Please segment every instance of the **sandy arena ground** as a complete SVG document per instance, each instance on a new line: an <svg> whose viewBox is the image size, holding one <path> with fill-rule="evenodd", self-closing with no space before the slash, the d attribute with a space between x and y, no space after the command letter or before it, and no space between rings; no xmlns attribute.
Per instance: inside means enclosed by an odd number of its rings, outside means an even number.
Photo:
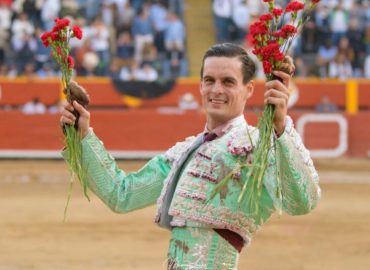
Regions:
<svg viewBox="0 0 370 270"><path fill-rule="evenodd" d="M25 269L48 270L149 270L164 269L169 233L153 224L154 207L149 208L125 215L119 215L112 212L93 195L90 204L82 195L81 190L76 183L68 214L68 221L63 223L63 213L66 200L68 173L65 164L61 161L16 161L0 161L0 270L21 270ZM268 270L370 270L370 160L345 160L325 161L321 160L316 162L322 182L323 196L318 208L311 214L299 217L279 216L275 215L259 232L249 248L243 250L239 269ZM133 170L141 166L142 162L120 162L121 168Z"/></svg>

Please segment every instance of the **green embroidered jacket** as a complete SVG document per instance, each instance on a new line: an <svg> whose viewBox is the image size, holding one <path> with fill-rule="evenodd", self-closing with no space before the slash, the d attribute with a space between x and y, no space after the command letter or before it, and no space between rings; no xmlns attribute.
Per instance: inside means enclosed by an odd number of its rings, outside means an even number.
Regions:
<svg viewBox="0 0 370 270"><path fill-rule="evenodd" d="M209 142L202 143L203 133L195 137L190 137L171 148L164 154L155 156L139 171L127 174L118 168L114 160L91 129L87 136L82 140L83 158L83 165L87 171L89 187L107 205L115 212L124 213L150 205L157 202L158 210L155 220L160 226L170 228L174 226L186 226L187 222L218 228L224 228L234 231L242 236L246 243L250 242L253 235L276 209L282 209L290 215L300 215L310 212L316 205L320 197L320 189L318 183L318 175L309 154L293 126L291 119L287 116L287 123L284 133L277 139L269 157L269 164L263 180L264 186L259 202L259 211L257 215L249 213L246 208L236 202L247 174L248 167L241 167L237 164L245 163L250 164L253 157L253 148L258 139L258 130L244 122L232 127L221 137ZM233 170L233 178L225 188L211 200L207 201L216 184L227 175ZM282 201L277 198L276 177L278 173L282 184Z"/></svg>

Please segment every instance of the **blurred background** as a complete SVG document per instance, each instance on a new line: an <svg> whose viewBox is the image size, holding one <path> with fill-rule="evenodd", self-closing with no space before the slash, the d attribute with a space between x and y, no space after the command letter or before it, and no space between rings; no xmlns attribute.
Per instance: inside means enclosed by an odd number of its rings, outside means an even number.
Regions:
<svg viewBox="0 0 370 270"><path fill-rule="evenodd" d="M37 269L164 269L169 233L153 225L155 206L125 215L114 214L95 197L89 203L83 196L79 184L75 183L66 223L62 221L67 195L69 176L68 168L61 159L60 151L63 147L63 138L59 125L59 111L64 102L58 67L38 37L51 29L56 17L67 17L83 30L83 39L70 41L71 53L75 60L74 80L86 88L91 98L92 127L125 171L137 170L151 157L166 150L178 141L203 131L205 120L199 93L199 75L202 57L207 48L218 42L234 42L251 51L251 40L248 30L250 24L267 10L262 0L100 0L0 0L0 270ZM240 269L311 269L369 269L370 263L370 123L370 0L321 0L300 35L294 42L289 53L294 59L297 70L291 86L290 114L305 144L310 151L320 175L323 197L314 213L301 217L275 216L257 234L252 244L242 252ZM249 124L255 125L263 106L264 76L258 61L254 58L258 67L255 94L247 103L245 114ZM284 7L289 1L275 0L276 4Z"/></svg>

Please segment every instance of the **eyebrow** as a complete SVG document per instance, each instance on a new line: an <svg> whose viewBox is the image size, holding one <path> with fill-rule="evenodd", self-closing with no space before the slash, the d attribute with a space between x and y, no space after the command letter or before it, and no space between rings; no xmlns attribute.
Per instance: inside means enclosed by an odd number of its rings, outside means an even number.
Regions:
<svg viewBox="0 0 370 270"><path fill-rule="evenodd" d="M220 78L222 79L220 80L231 80L236 82L237 80L237 79L231 76L225 76ZM203 79L213 79L216 77L209 75L205 75L204 74Z"/></svg>

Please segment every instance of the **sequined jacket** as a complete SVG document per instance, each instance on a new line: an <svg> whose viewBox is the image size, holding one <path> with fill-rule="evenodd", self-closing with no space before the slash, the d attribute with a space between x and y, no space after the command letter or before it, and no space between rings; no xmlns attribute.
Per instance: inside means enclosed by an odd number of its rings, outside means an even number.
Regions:
<svg viewBox="0 0 370 270"><path fill-rule="evenodd" d="M253 150L258 138L258 130L248 125L245 121L238 125L232 127L221 137L209 142L201 143L203 134L194 137L190 137L172 147L164 154L155 156L139 171L127 174L118 168L112 156L107 152L102 143L91 130L82 142L83 156L83 164L87 171L89 188L109 206L113 211L123 213L148 206L157 202L158 210L155 220L161 227L184 226L188 221L216 228L225 228L240 234L247 243L251 240L252 236L277 208L282 209L290 215L298 215L307 213L315 207L320 197L320 189L318 185L318 176L308 152L302 143L289 118L284 133L277 139L269 157L269 164L263 180L264 185L259 202L259 211L257 215L248 213L247 208L240 205L237 201L248 170L248 166L241 167L237 164L250 164L253 158ZM232 171L232 179L226 187L212 199L208 200L216 184L227 176ZM276 180L278 174L282 185L282 200L278 200Z"/></svg>

